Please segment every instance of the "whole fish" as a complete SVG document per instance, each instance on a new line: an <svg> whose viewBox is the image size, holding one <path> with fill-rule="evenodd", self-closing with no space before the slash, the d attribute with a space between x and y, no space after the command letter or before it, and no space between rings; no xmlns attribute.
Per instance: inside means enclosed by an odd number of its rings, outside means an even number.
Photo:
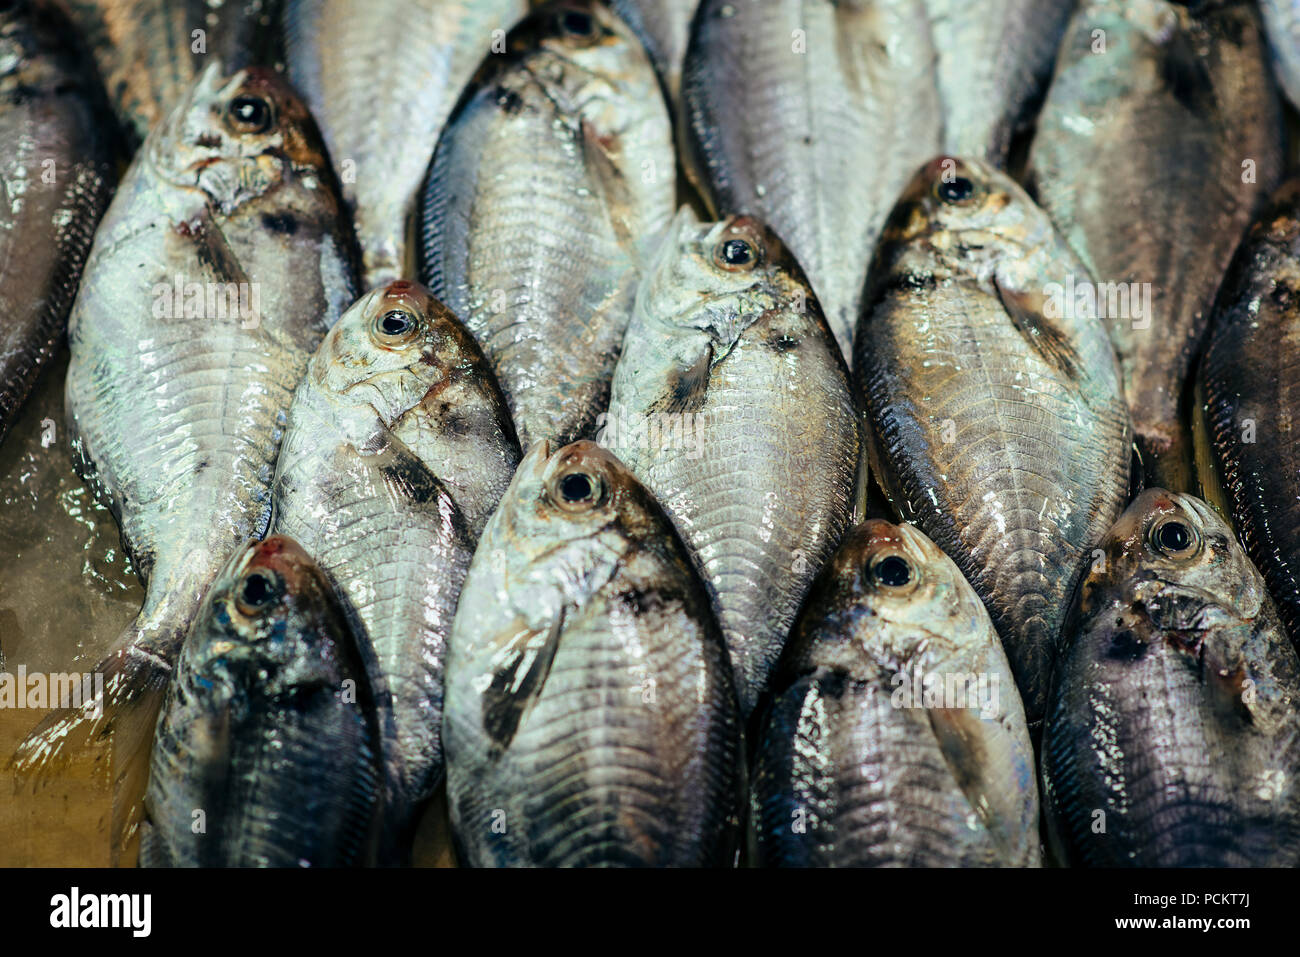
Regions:
<svg viewBox="0 0 1300 957"><path fill-rule="evenodd" d="M821 574L791 636L759 738L751 798L759 863L768 866L1039 866L1037 768L1023 710L1005 654L983 604L952 561L916 528L873 519L851 531Z"/></svg>
<svg viewBox="0 0 1300 957"><path fill-rule="evenodd" d="M416 811L442 779L441 725L446 641L473 550L520 457L506 408L487 363L470 335L448 310L415 283L396 281L367 295L345 313L322 343L294 397L275 477L273 530L298 540L337 582L362 621L378 660L378 695L391 697L397 737L385 746L399 773L400 793L390 796L385 821L399 833L414 827Z"/></svg>
<svg viewBox="0 0 1300 957"><path fill-rule="evenodd" d="M274 64L279 56L279 0L66 0L70 14L91 48L115 112L132 150L140 144L155 125L168 115L193 84L194 80L215 58L231 71L250 66Z"/></svg>
<svg viewBox="0 0 1300 957"><path fill-rule="evenodd" d="M938 82L945 128L943 150L954 155L973 155L1000 167L1005 164L1013 133L1028 119L1027 113L1041 100L1050 79L1058 48L1072 10L1072 0L925 0L931 23L934 46L938 54Z"/></svg>
<svg viewBox="0 0 1300 957"><path fill-rule="evenodd" d="M237 551L210 590L183 646L160 716L152 757L141 843L142 867L337 867L368 863L384 779L380 748L382 717L369 693L363 649L325 574L291 538L273 536Z"/></svg>
<svg viewBox="0 0 1300 957"><path fill-rule="evenodd" d="M675 112L680 112L682 68L690 36L691 25L700 0L612 0L611 6L633 30L641 40L655 64L663 83L669 101Z"/></svg>
<svg viewBox="0 0 1300 957"><path fill-rule="evenodd" d="M1293 642L1300 644L1300 453L1293 432L1300 427L1300 330L1295 323L1295 307L1300 301L1300 180L1292 180L1280 189L1244 241L1223 284L1213 318L1209 345L1199 370L1205 423L1212 446L1213 463L1202 463L1206 487L1220 489L1227 499L1225 506L1250 557L1262 573Z"/></svg>
<svg viewBox="0 0 1300 957"><path fill-rule="evenodd" d="M805 275L775 234L747 216L701 224L686 206L677 217L640 288L600 441L615 451L663 505L698 560L716 606L735 672L742 711L748 716L766 683L812 580L848 524L859 446L857 419L846 368Z"/></svg>
<svg viewBox="0 0 1300 957"><path fill-rule="evenodd" d="M671 220L675 201L675 163L670 122L651 62L627 26L595 0L567 0L540 8L509 36L506 55L490 56L443 134L424 189L421 273L433 293L467 323L497 371L524 448L544 437L562 444L590 436L607 403L609 384L624 336L648 246Z"/></svg>
<svg viewBox="0 0 1300 957"><path fill-rule="evenodd" d="M1096 281L1095 300L1116 347L1148 483L1186 491L1191 488L1191 443L1184 424L1183 386L1204 333L1213 299L1232 255L1256 209L1281 174L1281 122L1254 6L1243 2L1187 4L1150 0L1085 0L1071 21L1029 156L1029 186Z"/></svg>
<svg viewBox="0 0 1300 957"><path fill-rule="evenodd" d="M1042 212L1009 177L981 161L942 157L923 167L901 198L882 239L859 330L857 374L868 420L871 468L897 509L953 558L986 603L1015 673L1032 730L1042 717L1050 672L1069 598L1096 542L1122 511L1128 490L1130 430L1113 349L1100 320L1057 301L1070 276L1084 281L1088 274Z"/></svg>
<svg viewBox="0 0 1300 957"><path fill-rule="evenodd" d="M807 273L845 357L850 358L862 289L877 237L891 206L918 166L941 150L942 124L934 52L924 0L702 0L685 64L683 86L694 176L718 214L748 214L766 222L782 238Z"/></svg>
<svg viewBox="0 0 1300 957"><path fill-rule="evenodd" d="M1259 5L1271 53L1274 72L1283 91L1292 104L1300 107L1300 0L1260 0Z"/></svg>
<svg viewBox="0 0 1300 957"><path fill-rule="evenodd" d="M267 530L273 468L291 396L324 332L356 296L352 246L322 146L305 107L279 76L251 68L226 77L214 62L138 152L96 235L69 322L71 359L67 375L66 404L76 466L120 523L123 543L147 588L144 608L96 671L105 675L104 693L78 710L53 712L22 745L16 762L24 776L54 767L94 739L111 738L115 788L113 846L118 852L131 834L158 705L181 643L207 589L234 549Z"/></svg>
<svg viewBox="0 0 1300 957"><path fill-rule="evenodd" d="M27 0L0 11L0 316L0 441L62 338L83 264L116 178L111 130L104 127L102 89L61 8L46 0Z"/></svg>
<svg viewBox="0 0 1300 957"><path fill-rule="evenodd" d="M1104 557L1083 580L1072 615L1068 648L1055 678L1043 745L1043 777L1050 835L1059 858L1066 863L1111 867L1232 866L1295 867L1300 861L1300 790L1294 773L1300 762L1300 661L1287 639L1262 580L1224 522L1209 506L1194 497L1149 488L1133 503L1102 542Z"/></svg>
<svg viewBox="0 0 1300 957"><path fill-rule="evenodd" d="M613 456L588 441L553 451L546 440L530 448L484 534L470 569L449 642L444 727L449 801L460 861L471 866L714 866L732 864L740 804L740 720L725 647L700 581L680 540L654 499Z"/></svg>
<svg viewBox="0 0 1300 957"><path fill-rule="evenodd" d="M505 32L527 12L528 0L284 0L287 71L319 122L353 217L363 256L363 284L370 289L411 273L408 238L417 193L442 128L463 90L485 55L503 53Z"/></svg>

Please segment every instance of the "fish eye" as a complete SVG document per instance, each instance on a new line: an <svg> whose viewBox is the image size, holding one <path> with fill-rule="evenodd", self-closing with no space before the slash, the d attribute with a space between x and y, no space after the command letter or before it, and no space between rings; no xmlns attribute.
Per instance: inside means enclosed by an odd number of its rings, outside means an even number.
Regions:
<svg viewBox="0 0 1300 957"><path fill-rule="evenodd" d="M592 35L595 27L593 19L590 14L580 10L572 9L563 12L560 17L560 27L563 33L569 36L581 38L586 38Z"/></svg>
<svg viewBox="0 0 1300 957"><path fill-rule="evenodd" d="M273 112L271 105L263 98L248 94L240 94L230 101L227 113L228 123L235 132L243 134L254 134L266 132L272 126Z"/></svg>
<svg viewBox="0 0 1300 957"><path fill-rule="evenodd" d="M1151 543L1156 550L1172 557L1181 558L1190 556L1199 549L1200 540L1193 528L1177 518L1169 518L1153 526L1150 536Z"/></svg>
<svg viewBox="0 0 1300 957"><path fill-rule="evenodd" d="M942 179L935 187L935 195L940 201L952 205L961 205L970 201L975 193L975 185L970 179L963 177L956 177L950 181Z"/></svg>
<svg viewBox="0 0 1300 957"><path fill-rule="evenodd" d="M374 323L374 330L377 337L383 344L392 344L404 342L412 338L418 328L417 320L410 312L400 309L392 309L378 316Z"/></svg>
<svg viewBox="0 0 1300 957"><path fill-rule="evenodd" d="M757 252L751 243L742 239L729 239L722 242L716 247L714 255L715 261L722 268L732 271L742 271L753 267L759 258Z"/></svg>
<svg viewBox="0 0 1300 957"><path fill-rule="evenodd" d="M582 510L592 507L599 501L602 490L602 483L598 477L584 472L570 472L560 478L556 484L556 500L565 508L571 510Z"/></svg>
<svg viewBox="0 0 1300 957"><path fill-rule="evenodd" d="M236 604L240 612L249 616L256 615L277 600L283 592L283 586L277 574L267 569L254 569L246 574L237 588Z"/></svg>
<svg viewBox="0 0 1300 957"><path fill-rule="evenodd" d="M871 577L877 584L891 588L902 588L913 581L913 573L910 563L904 558L898 555L887 555L876 561L871 567L870 571Z"/></svg>

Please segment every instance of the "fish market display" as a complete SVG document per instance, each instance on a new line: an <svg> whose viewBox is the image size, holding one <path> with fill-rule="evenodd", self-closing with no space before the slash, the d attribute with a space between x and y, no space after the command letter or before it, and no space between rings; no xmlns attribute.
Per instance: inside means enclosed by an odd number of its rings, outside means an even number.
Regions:
<svg viewBox="0 0 1300 957"><path fill-rule="evenodd" d="M1007 650L1032 727L1041 719L1059 631L1071 594L1095 543L1124 508L1128 484L1130 432L1114 354L1100 321L1064 308L1044 291L1086 273L1043 214L1011 179L979 161L939 158L922 169L904 194L885 231L864 306L856 369L868 419L871 468L897 509L953 558L983 598Z"/></svg>
<svg viewBox="0 0 1300 957"><path fill-rule="evenodd" d="M240 550L215 582L183 646L161 715L152 757L140 854L142 866L345 866L363 863L373 834L383 774L379 744L382 716L368 696L363 651L325 575L292 539L273 536Z"/></svg>
<svg viewBox="0 0 1300 957"><path fill-rule="evenodd" d="M680 108L681 82L682 68L690 36L691 25L700 0L611 0L610 6L637 34L654 62L662 80L670 103L676 111Z"/></svg>
<svg viewBox="0 0 1300 957"><path fill-rule="evenodd" d="M1300 665L1260 577L1222 519L1199 499L1150 488L1139 497L1102 541L1105 562L1094 567L1081 586L1071 625L1069 649L1055 679L1042 752L1045 797L1054 845L1063 861L1098 866L1296 866L1300 859L1300 792L1295 775L1300 759Z"/></svg>
<svg viewBox="0 0 1300 957"><path fill-rule="evenodd" d="M474 557L455 621L448 653L444 731L451 815L461 862L476 866L718 866L732 863L740 798L740 719L725 648L701 582L671 524L651 496L612 455L587 441L554 450L543 440L527 452Z"/></svg>
<svg viewBox="0 0 1300 957"><path fill-rule="evenodd" d="M320 346L292 403L274 486L274 530L289 535L320 558L319 563L338 582L365 626L383 677L376 694L391 695L397 739L389 743L390 758L400 769L401 793L390 797L386 818L396 826L409 824L415 807L429 797L442 775L441 719L446 641L474 546L520 458L504 403L482 353L460 323L422 288L403 280L369 294L346 312Z"/></svg>
<svg viewBox="0 0 1300 957"><path fill-rule="evenodd" d="M766 222L784 240L807 274L845 357L850 356L862 289L876 239L891 206L917 167L941 150L942 125L935 74L935 54L923 0L702 0L684 67L683 92L695 173L718 214L748 214Z"/></svg>
<svg viewBox="0 0 1300 957"><path fill-rule="evenodd" d="M369 289L409 274L411 256L407 240L417 193L439 135L461 91L486 54L502 54L505 32L527 12L527 0L284 0L288 74L318 119L354 220L363 258L363 284Z"/></svg>
<svg viewBox="0 0 1300 957"><path fill-rule="evenodd" d="M774 699L760 735L751 796L760 864L771 866L1037 866L1039 862L1036 768L1024 713L1005 654L981 601L950 559L914 527L873 520L850 531L822 574L797 624L774 686Z"/></svg>
<svg viewBox="0 0 1300 957"><path fill-rule="evenodd" d="M971 155L1001 166L1006 159L1012 136L1026 119L1026 111L1044 95L1061 38L1071 13L1072 3L1061 0L925 0L938 59L938 80L944 123L943 151L956 155Z"/></svg>
<svg viewBox="0 0 1300 957"><path fill-rule="evenodd" d="M216 59L231 71L249 66L274 64L279 52L278 0L66 0L70 13L88 41L116 114L132 148L141 143L156 124L173 110L203 70Z"/></svg>
<svg viewBox="0 0 1300 957"><path fill-rule="evenodd" d="M53 712L22 748L19 765L27 773L66 756L77 744L112 731L116 782L125 795L147 756L148 737L176 654L209 585L236 546L266 532L274 463L289 402L324 331L356 295L348 235L340 227L340 209L322 148L304 106L276 75L252 69L225 76L214 63L142 147L100 226L68 324L72 359L67 376L67 403L75 460L100 499L110 506L121 527L123 542L148 589L144 609L97 672L105 675L105 695L72 712ZM130 820L115 821L115 837L128 837Z"/></svg>
<svg viewBox="0 0 1300 957"><path fill-rule="evenodd" d="M609 383L631 313L636 286L654 243L675 209L675 164L670 123L651 62L632 32L604 7L589 0L567 0L542 7L509 36L506 55L489 57L443 135L425 187L421 275L435 295L467 323L495 367L524 447L544 437L560 444L591 436L608 401Z"/></svg>
<svg viewBox="0 0 1300 957"><path fill-rule="evenodd" d="M1225 493L1230 516L1252 560L1262 573L1293 642L1300 642L1300 477L1300 452L1292 435L1300 413L1300 330L1295 321L1295 308L1300 296L1300 181L1291 181L1276 194L1243 244L1223 284L1201 373L1205 420L1214 455L1204 483Z"/></svg>
<svg viewBox="0 0 1300 957"><path fill-rule="evenodd" d="M107 204L115 178L111 134L102 126L103 91L64 15L51 1L14 3L0 13L0 183L0 319L0 441L5 436L17 412L63 336L67 316L95 228Z"/></svg>
<svg viewBox="0 0 1300 957"><path fill-rule="evenodd" d="M750 713L784 644L809 584L847 527L859 446L856 415L845 366L806 277L774 233L749 217L733 217L718 223L700 223L687 207L677 217L640 288L601 437L661 502L703 569L727 641L743 713Z"/></svg>
<svg viewBox="0 0 1300 957"><path fill-rule="evenodd" d="M1096 288L1095 305L1114 341L1148 481L1186 492L1191 487L1191 446L1185 422L1183 387L1206 327L1212 302L1230 258L1259 203L1281 176L1281 124L1255 9L1248 3L1179 4L1160 0L1084 0L1069 27L1030 153L1028 175L1035 195L1083 261Z"/></svg>
<svg viewBox="0 0 1300 957"><path fill-rule="evenodd" d="M1260 0L1259 7L1272 55L1274 70L1282 90L1293 104L1300 104L1300 3L1295 0Z"/></svg>

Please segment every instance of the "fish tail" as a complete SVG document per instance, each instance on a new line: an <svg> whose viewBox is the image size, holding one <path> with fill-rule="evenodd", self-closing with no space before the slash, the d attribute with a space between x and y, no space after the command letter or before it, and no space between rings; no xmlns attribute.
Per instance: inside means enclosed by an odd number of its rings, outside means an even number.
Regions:
<svg viewBox="0 0 1300 957"><path fill-rule="evenodd" d="M161 646L151 640L146 643L144 630L134 626L92 672L91 693L76 706L53 709L22 741L8 764L19 786L30 785L34 791L57 784L76 763L101 761L107 745L112 786L111 859L116 866L136 835L141 820L152 739L172 667L169 661L150 649Z"/></svg>

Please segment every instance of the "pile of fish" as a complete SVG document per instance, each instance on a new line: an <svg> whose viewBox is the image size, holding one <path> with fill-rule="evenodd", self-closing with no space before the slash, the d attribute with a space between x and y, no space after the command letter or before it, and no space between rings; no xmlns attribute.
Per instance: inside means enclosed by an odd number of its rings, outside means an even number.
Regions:
<svg viewBox="0 0 1300 957"><path fill-rule="evenodd" d="M1300 441L1300 180L1286 180L1284 94L1300 97L1300 3L1139 0L478 0L19 0L0 11L0 301L0 438L67 334L66 407L73 465L113 515L147 595L137 618L99 664L103 693L45 716L10 761L19 782L46 788L85 754L107 752L114 793L110 846L146 866L404 866L429 815L442 814L462 866L1300 866Z"/></svg>

